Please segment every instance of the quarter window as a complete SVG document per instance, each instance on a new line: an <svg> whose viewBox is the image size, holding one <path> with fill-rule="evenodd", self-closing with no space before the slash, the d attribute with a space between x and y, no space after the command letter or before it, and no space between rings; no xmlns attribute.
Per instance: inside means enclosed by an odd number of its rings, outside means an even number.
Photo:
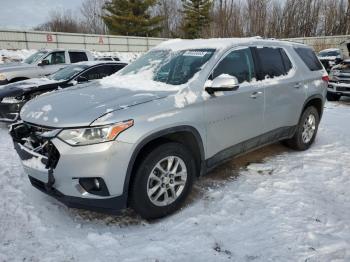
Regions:
<svg viewBox="0 0 350 262"><path fill-rule="evenodd" d="M246 49L241 49L233 51L226 56L217 66L214 70L212 75L212 79L223 74L227 74L233 76L234 76L238 79L239 83L246 82L244 81L250 82L255 76L254 65L252 56L251 52L249 48L244 48Z"/></svg>
<svg viewBox="0 0 350 262"><path fill-rule="evenodd" d="M297 48L295 48L295 51L311 71L315 71L322 70L323 68L322 64L320 62L314 52L311 48L301 47Z"/></svg>

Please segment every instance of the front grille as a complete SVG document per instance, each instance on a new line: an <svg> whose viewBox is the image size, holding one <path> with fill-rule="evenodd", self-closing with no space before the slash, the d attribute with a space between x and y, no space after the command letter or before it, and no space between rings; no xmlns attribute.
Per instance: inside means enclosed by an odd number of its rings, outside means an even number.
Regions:
<svg viewBox="0 0 350 262"><path fill-rule="evenodd" d="M343 83L350 84L350 79L345 79L339 78L338 83Z"/></svg>
<svg viewBox="0 0 350 262"><path fill-rule="evenodd" d="M20 123L18 124L13 124L10 130L10 133L15 143L21 144L21 145L33 153L38 154L47 158L48 160L46 166L47 169L56 167L60 157L59 151L56 148L51 141L52 138L48 134L52 133L55 130L46 127L42 127L26 123Z"/></svg>
<svg viewBox="0 0 350 262"><path fill-rule="evenodd" d="M350 92L350 87L346 87L338 86L337 89L337 91L341 91Z"/></svg>

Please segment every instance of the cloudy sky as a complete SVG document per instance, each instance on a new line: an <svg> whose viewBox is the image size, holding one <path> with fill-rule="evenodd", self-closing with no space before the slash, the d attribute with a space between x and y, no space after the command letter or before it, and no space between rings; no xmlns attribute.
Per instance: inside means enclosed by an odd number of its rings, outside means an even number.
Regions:
<svg viewBox="0 0 350 262"><path fill-rule="evenodd" d="M84 0L0 0L0 28L4 28L29 29L37 25L46 21L49 15L50 10L65 9L70 9L77 10L83 1Z"/></svg>

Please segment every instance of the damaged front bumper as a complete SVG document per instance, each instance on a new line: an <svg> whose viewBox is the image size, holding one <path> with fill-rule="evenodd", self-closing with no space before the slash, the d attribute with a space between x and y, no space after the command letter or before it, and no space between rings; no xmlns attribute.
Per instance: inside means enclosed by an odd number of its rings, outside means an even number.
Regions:
<svg viewBox="0 0 350 262"><path fill-rule="evenodd" d="M10 126L10 133L13 139L14 146L21 160L26 174L28 174L31 184L36 188L62 202L69 207L88 209L103 212L112 213L116 213L121 209L126 208L126 194L123 193L124 177L118 175L118 171L122 171L126 159L122 159L110 162L105 159L112 154L116 155L113 143L104 143L96 145L81 147L72 147L62 141L56 137L62 129L52 129L44 127L40 127L27 123L20 122ZM88 186L90 179L97 179L101 187L100 191L95 191ZM120 143L118 146L120 150L120 156L124 156L127 144Z"/></svg>

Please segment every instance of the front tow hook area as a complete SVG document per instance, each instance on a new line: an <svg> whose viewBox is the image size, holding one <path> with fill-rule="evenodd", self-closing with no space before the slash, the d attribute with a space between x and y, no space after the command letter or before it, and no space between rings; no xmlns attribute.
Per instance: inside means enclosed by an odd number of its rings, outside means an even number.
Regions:
<svg viewBox="0 0 350 262"><path fill-rule="evenodd" d="M51 142L49 142L48 145L48 160L46 166L46 167L48 170L48 181L49 182L45 183L45 188L47 191L51 191L55 182L54 173L54 168L56 167L58 160L56 155L55 157L55 148Z"/></svg>
<svg viewBox="0 0 350 262"><path fill-rule="evenodd" d="M54 174L53 169L51 166L50 169L48 171L48 181L49 182L45 183L45 188L47 191L51 191L53 188L53 186L55 182Z"/></svg>

